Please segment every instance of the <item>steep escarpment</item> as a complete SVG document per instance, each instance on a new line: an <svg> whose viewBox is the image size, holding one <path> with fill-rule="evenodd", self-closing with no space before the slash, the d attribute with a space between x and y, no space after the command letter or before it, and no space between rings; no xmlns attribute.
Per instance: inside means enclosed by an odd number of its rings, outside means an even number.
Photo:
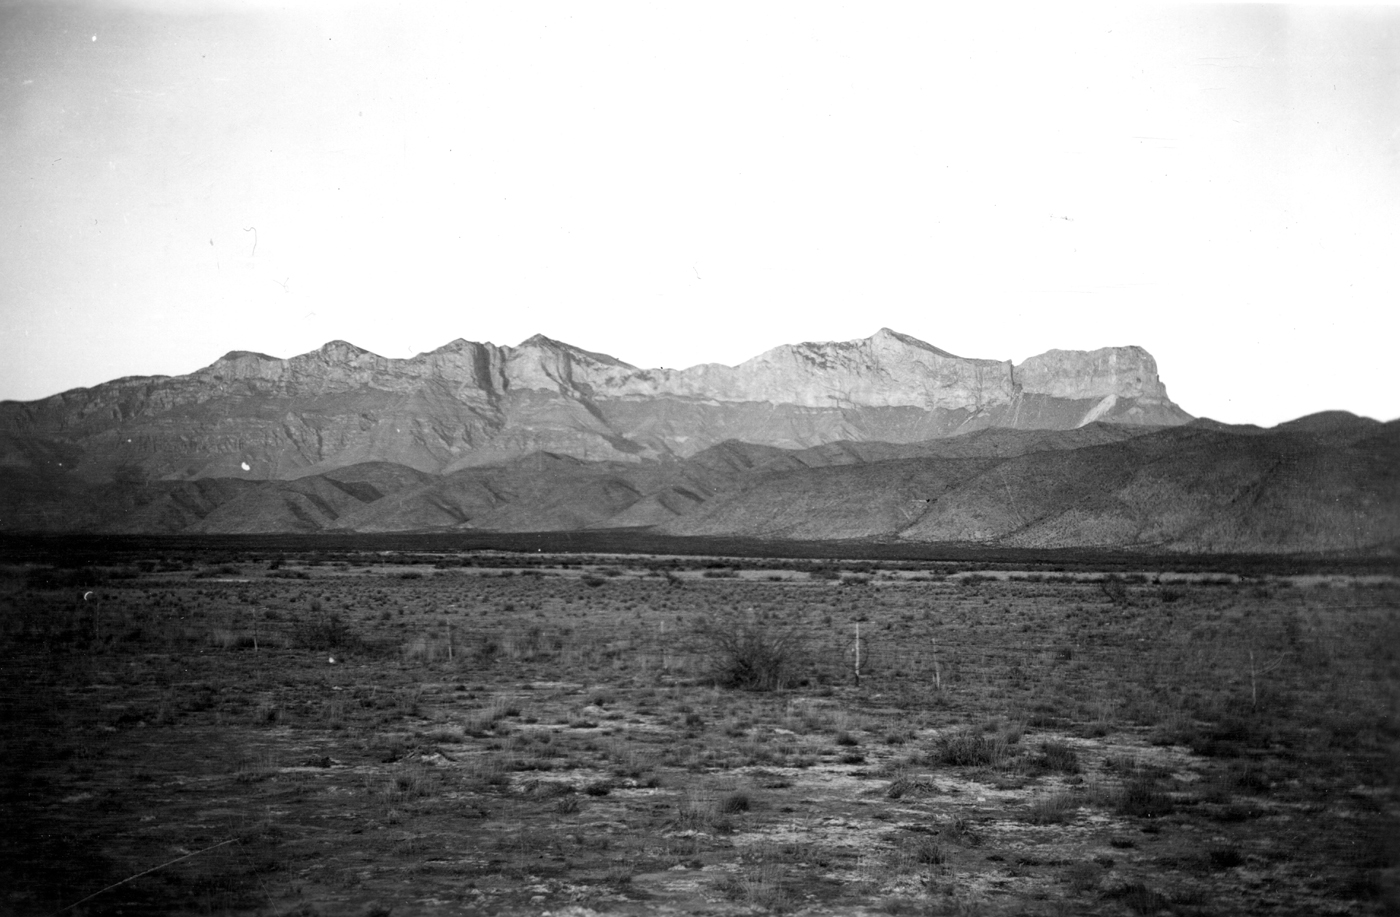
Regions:
<svg viewBox="0 0 1400 917"><path fill-rule="evenodd" d="M388 462L434 474L503 463L541 451L595 462L685 458L729 439L798 450L836 441L916 442L989 428L1069 430L1097 421L1150 426L1180 424L1192 419L1168 400L1151 357L1138 347L1085 352L1053 351L1022 363L959 357L907 335L883 329L865 340L782 345L736 366L706 364L681 370L645 369L538 335L513 347L459 340L408 359L388 359L339 340L288 360L244 351L232 352L197 372L177 377L131 377L33 402L0 404L0 467L44 469L91 482L118 480L188 480L209 477L286 480L366 462Z"/></svg>

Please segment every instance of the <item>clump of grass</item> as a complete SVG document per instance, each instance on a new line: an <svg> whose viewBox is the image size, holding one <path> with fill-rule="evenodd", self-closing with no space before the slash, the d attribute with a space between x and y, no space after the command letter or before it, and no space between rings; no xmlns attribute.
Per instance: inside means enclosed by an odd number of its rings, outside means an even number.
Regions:
<svg viewBox="0 0 1400 917"><path fill-rule="evenodd" d="M1103 871L1095 863L1082 862L1071 865L1064 873L1064 880L1073 893L1082 894L1098 889Z"/></svg>
<svg viewBox="0 0 1400 917"><path fill-rule="evenodd" d="M359 644L358 636L348 622L344 620L338 612L326 608L318 597L312 600L308 609L295 628L294 639L303 648L322 651L349 648Z"/></svg>
<svg viewBox="0 0 1400 917"><path fill-rule="evenodd" d="M898 799L906 796L934 794L938 792L937 786L929 776L913 776L905 774L901 774L892 781L886 789L886 796L891 799Z"/></svg>
<svg viewBox="0 0 1400 917"><path fill-rule="evenodd" d="M1127 781L1113 797L1113 806L1117 814L1131 817L1156 818L1171 814L1174 810L1174 804L1171 796L1160 789L1156 780L1148 776L1136 776Z"/></svg>
<svg viewBox="0 0 1400 917"><path fill-rule="evenodd" d="M1220 871L1243 865L1244 859L1237 847L1217 847L1207 851L1207 861L1211 870Z"/></svg>
<svg viewBox="0 0 1400 917"><path fill-rule="evenodd" d="M423 739L437 743L462 743L465 738L465 731L462 726L452 725L446 725L433 728L422 734Z"/></svg>
<svg viewBox="0 0 1400 917"><path fill-rule="evenodd" d="M251 783L269 779L277 773L276 763L270 752L262 752L243 759L239 761L235 768L235 780L240 783Z"/></svg>
<svg viewBox="0 0 1400 917"><path fill-rule="evenodd" d="M575 792L573 786L565 782L556 780L532 780L525 784L522 790L527 795L539 799L551 799L571 795Z"/></svg>
<svg viewBox="0 0 1400 917"><path fill-rule="evenodd" d="M958 816L951 819L945 828L943 836L955 843L965 847L979 847L983 841L981 836L976 830L970 819L962 816Z"/></svg>
<svg viewBox="0 0 1400 917"><path fill-rule="evenodd" d="M497 696L483 709L469 713L462 727L468 734L479 737L506 718L519 716L521 712L519 705L507 697Z"/></svg>
<svg viewBox="0 0 1400 917"><path fill-rule="evenodd" d="M624 864L617 864L609 867L603 877L603 883L614 888L622 888L628 886L632 881L632 872L631 867Z"/></svg>
<svg viewBox="0 0 1400 917"><path fill-rule="evenodd" d="M381 794L388 803L423 797L431 794L437 783L436 776L420 765L406 765L398 769L392 774L388 783L383 787Z"/></svg>
<svg viewBox="0 0 1400 917"><path fill-rule="evenodd" d="M717 803L717 810L722 814L728 815L746 812L750 810L752 801L748 793L743 791L736 791L722 795Z"/></svg>
<svg viewBox="0 0 1400 917"><path fill-rule="evenodd" d="M1140 914L1158 913L1171 905L1169 899L1139 881L1104 890L1103 898L1120 901L1131 910Z"/></svg>
<svg viewBox="0 0 1400 917"><path fill-rule="evenodd" d="M1080 769L1080 763L1076 749L1067 743L1060 741L1048 741L1041 744L1039 759L1037 763L1046 770L1071 774L1078 773Z"/></svg>
<svg viewBox="0 0 1400 917"><path fill-rule="evenodd" d="M1005 738L995 735L989 735L970 729L963 729L938 737L933 753L934 761L949 766L976 767L993 767L1002 763L1008 756L1008 748Z"/></svg>
<svg viewBox="0 0 1400 917"><path fill-rule="evenodd" d="M717 882L717 890L728 899L742 902L764 911L779 912L789 909L792 904L791 895L782 882L781 868L774 864L764 863L755 868L738 873L727 874Z"/></svg>
<svg viewBox="0 0 1400 917"><path fill-rule="evenodd" d="M910 846L907 851L910 860L914 863L920 865L941 865L946 862L948 858L946 850L939 841L929 835L919 835Z"/></svg>
<svg viewBox="0 0 1400 917"><path fill-rule="evenodd" d="M1081 805L1081 799L1075 794L1062 791L1042 796L1031 803L1027 815L1027 821L1039 825L1063 823L1072 820Z"/></svg>
<svg viewBox="0 0 1400 917"><path fill-rule="evenodd" d="M710 830L720 833L727 833L733 829L732 819L719 811L719 807L715 800L706 796L695 790L688 790L679 806L676 821L680 827L693 830Z"/></svg>
<svg viewBox="0 0 1400 917"><path fill-rule="evenodd" d="M484 790L490 788L500 788L509 785L510 781L506 759L498 754L486 754L469 761L465 767L468 783L478 790Z"/></svg>

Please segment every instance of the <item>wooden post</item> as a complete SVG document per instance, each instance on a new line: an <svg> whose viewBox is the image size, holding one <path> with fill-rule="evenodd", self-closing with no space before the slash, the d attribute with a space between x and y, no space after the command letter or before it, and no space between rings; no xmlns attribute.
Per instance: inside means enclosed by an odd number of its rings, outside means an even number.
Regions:
<svg viewBox="0 0 1400 917"><path fill-rule="evenodd" d="M858 688L860 685L861 674L860 667L860 624L856 621L855 661L855 683Z"/></svg>

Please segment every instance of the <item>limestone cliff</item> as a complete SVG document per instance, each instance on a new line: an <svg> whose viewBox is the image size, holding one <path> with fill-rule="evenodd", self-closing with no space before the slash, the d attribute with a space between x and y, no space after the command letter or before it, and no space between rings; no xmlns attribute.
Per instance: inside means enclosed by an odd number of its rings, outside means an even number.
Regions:
<svg viewBox="0 0 1400 917"><path fill-rule="evenodd" d="M962 358L906 335L884 329L864 340L782 345L736 366L706 364L680 370L644 369L538 335L514 347L460 340L408 359L388 359L339 340L288 360L239 350L187 376L127 378L29 403L0 403L0 465L40 468L66 454L65 472L91 479L190 479L222 476L288 479L364 462L387 461L430 473L501 463L539 450L583 459L628 461L689 456L727 439L797 449L841 440L907 443L988 428L1072 429L1096 420L1149 425L1180 424L1192 419L1168 400L1151 356L1137 346L1082 352L1052 351L1014 366L1008 361Z"/></svg>
<svg viewBox="0 0 1400 917"><path fill-rule="evenodd" d="M1071 399L1100 398L1110 395L1121 397L1146 398L1166 401L1166 389L1159 380L1155 360L1141 347L1131 346L1095 350L1090 352L1054 350L1029 358L1015 368L1015 378L1024 391Z"/></svg>

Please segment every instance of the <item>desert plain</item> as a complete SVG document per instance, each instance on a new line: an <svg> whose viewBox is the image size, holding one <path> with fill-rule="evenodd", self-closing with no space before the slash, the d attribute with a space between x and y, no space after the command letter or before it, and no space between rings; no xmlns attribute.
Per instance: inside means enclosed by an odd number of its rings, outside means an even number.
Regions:
<svg viewBox="0 0 1400 917"><path fill-rule="evenodd" d="M290 538L8 540L0 573L0 710L5 828L0 834L0 910L16 914L448 915L539 914L1380 915L1399 909L1400 585L1392 562L989 552L793 552L603 551L553 543L466 547L430 538Z"/></svg>

